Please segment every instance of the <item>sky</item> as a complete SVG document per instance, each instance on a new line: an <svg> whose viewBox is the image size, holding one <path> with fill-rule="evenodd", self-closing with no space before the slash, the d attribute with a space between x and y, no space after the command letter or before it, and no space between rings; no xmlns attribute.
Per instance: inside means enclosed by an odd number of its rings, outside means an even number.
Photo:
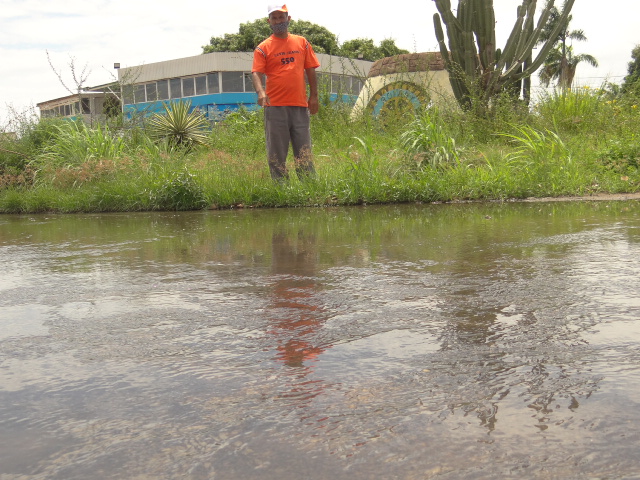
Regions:
<svg viewBox="0 0 640 480"><path fill-rule="evenodd" d="M233 2L192 0L172 1L107 0L54 2L41 0L0 0L0 132L15 115L34 110L37 103L69 95L55 71L70 88L75 89L70 66L74 65L78 76L85 70L87 87L103 84L115 79L114 62L128 67L201 54L210 37L238 32L239 24L266 17L268 1L248 0ZM437 11L433 0L395 0L378 9L366 7L372 3L348 0L341 2L339 9L328 3L308 0L292 0L287 3L291 18L310 21L325 27L338 36L339 42L360 38L371 38L378 42L386 38L394 39L398 47L414 52L438 51L432 16ZM575 81L578 85L596 87L607 81L620 83L626 73L632 50L640 41L637 24L640 13L640 0L609 0L604 8L602 0L575 0L571 29L583 29L588 41L574 43L574 51L594 55L599 63L598 69L582 63L578 68ZM495 0L497 45L503 47L516 18L516 8L523 0ZM539 7L545 2L538 0Z"/></svg>

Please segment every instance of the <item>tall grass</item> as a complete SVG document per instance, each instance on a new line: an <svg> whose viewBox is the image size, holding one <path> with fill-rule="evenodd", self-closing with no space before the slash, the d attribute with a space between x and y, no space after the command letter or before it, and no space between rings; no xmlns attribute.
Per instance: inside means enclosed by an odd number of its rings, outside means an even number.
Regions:
<svg viewBox="0 0 640 480"><path fill-rule="evenodd" d="M206 145L183 148L175 142L157 142L145 128L88 127L70 122L31 122L17 138L0 137L0 212L178 210L210 208L242 208L498 199L564 195L582 195L601 191L631 192L640 190L638 131L640 116L635 98L610 98L600 90L579 89L542 95L528 112L504 98L494 103L492 115L480 117L455 109L425 110L406 122L382 123L371 117L351 118L348 104L325 105L312 120L313 153L318 177L310 181L293 177L286 183L272 182L267 168L262 111L240 110L210 128Z"/></svg>

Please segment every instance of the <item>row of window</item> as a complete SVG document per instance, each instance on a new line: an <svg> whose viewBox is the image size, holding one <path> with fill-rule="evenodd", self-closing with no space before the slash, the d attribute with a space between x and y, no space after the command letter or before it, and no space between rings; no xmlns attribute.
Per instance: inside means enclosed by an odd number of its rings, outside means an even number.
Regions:
<svg viewBox="0 0 640 480"><path fill-rule="evenodd" d="M126 87L123 92L125 104L141 103L174 99L225 92L253 92L254 90L250 72L214 72L199 76L168 79ZM361 78L342 75L318 73L318 81L321 92L328 90L332 93L341 94L358 95L363 85ZM99 111L91 112L89 98L81 98L80 101L41 110L41 116L46 117L68 116L92 113L99 114L103 113L103 101L96 101L95 106Z"/></svg>
<svg viewBox="0 0 640 480"><path fill-rule="evenodd" d="M81 100L69 104L61 105L56 106L49 109L41 109L41 117L55 117L76 115L83 114L90 114L90 102L89 98L81 98Z"/></svg>
<svg viewBox="0 0 640 480"><path fill-rule="evenodd" d="M104 115L111 116L118 115L121 110L120 101L114 95L109 95L105 97L93 97L92 99L85 97L80 97L79 101L74 102L72 98L66 99L68 103L49 108L40 108L41 117L49 118L50 117L64 117L84 115L93 115L91 116Z"/></svg>
<svg viewBox="0 0 640 480"><path fill-rule="evenodd" d="M254 92L252 80L250 72L230 71L228 72L212 72L205 75L190 77L165 79L153 82L125 87L123 93L125 104L141 103L176 99L201 95L214 94L224 92L240 93L245 92ZM323 87L328 88L331 93L340 94L358 95L363 85L362 79L356 77L319 73L318 80L321 91Z"/></svg>

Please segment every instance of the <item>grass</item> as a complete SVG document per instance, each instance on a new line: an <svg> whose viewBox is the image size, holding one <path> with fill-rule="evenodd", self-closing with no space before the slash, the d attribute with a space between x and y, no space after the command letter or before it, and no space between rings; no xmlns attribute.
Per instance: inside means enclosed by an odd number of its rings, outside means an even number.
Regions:
<svg viewBox="0 0 640 480"><path fill-rule="evenodd" d="M294 175L287 183L274 183L270 178L266 161L261 112L239 111L211 128L204 146L192 141L187 149L140 128L112 128L105 125L91 129L83 125L59 120L24 120L17 138L0 137L0 213L54 212L88 212L267 207L285 207L469 200L501 200L513 198L640 192L640 151L637 134L640 116L636 98L614 98L601 90L577 89L540 96L530 111L506 107L498 101L493 115L482 119L455 109L426 110L407 122L381 123L372 118L351 119L348 105L327 105L311 120L317 179L299 181Z"/></svg>

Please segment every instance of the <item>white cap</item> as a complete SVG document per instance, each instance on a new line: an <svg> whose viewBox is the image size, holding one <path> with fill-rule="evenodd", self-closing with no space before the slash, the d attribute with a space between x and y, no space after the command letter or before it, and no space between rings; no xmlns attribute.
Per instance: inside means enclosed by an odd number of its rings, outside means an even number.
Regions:
<svg viewBox="0 0 640 480"><path fill-rule="evenodd" d="M269 5L268 8L268 15L276 11L280 11L288 13L288 10L286 4L275 4L273 5Z"/></svg>

